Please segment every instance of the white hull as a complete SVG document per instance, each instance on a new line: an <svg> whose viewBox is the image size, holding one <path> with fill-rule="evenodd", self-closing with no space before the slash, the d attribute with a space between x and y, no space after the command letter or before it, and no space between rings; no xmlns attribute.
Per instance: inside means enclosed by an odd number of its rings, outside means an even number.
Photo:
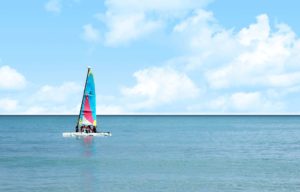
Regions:
<svg viewBox="0 0 300 192"><path fill-rule="evenodd" d="M111 136L113 135L109 132L102 132L92 133L76 132L65 132L61 135L64 137L84 137L89 136L102 137Z"/></svg>

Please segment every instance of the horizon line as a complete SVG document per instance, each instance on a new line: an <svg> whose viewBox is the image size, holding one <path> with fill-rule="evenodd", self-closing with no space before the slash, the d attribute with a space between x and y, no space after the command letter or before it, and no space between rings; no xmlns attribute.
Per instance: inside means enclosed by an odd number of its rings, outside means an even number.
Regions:
<svg viewBox="0 0 300 192"><path fill-rule="evenodd" d="M119 113L95 114L98 116L298 116L300 115L300 111L299 113L123 113L117 114ZM56 113L58 114L52 113L46 114L48 113L42 114L23 114L19 113L21 114L0 114L0 116L61 116L78 116L78 114L62 114Z"/></svg>

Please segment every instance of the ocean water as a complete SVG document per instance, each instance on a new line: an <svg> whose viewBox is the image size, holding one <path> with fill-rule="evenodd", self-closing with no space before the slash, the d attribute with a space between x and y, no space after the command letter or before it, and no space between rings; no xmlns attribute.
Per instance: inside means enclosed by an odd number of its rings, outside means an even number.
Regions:
<svg viewBox="0 0 300 192"><path fill-rule="evenodd" d="M45 192L49 191L62 192L165 192L241 192L266 192L287 192L300 191L300 116L97 116L101 128L106 131L111 131L114 136L105 138L95 138L89 137L84 139L62 138L62 131L73 131L77 116L0 116L0 192Z"/></svg>

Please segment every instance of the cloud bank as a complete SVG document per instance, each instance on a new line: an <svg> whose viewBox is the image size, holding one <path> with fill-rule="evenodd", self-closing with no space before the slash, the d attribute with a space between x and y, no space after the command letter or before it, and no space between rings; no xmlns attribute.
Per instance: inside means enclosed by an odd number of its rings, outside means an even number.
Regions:
<svg viewBox="0 0 300 192"><path fill-rule="evenodd" d="M299 111L294 104L298 103L294 96L300 94L300 69L298 63L300 56L300 42L295 32L285 23L275 23L271 21L268 15L263 13L253 17L253 22L240 29L223 27L211 11L207 10L206 6L213 2L208 0L196 1L192 0L186 1L181 0L169 1L131 0L127 1L105 0L106 11L95 14L100 23L104 24L104 28L98 30L102 35L101 43L106 46L121 47L125 45L130 46L139 41L159 36L167 37L163 40L167 44L171 44L177 47L178 53L177 55L159 63L154 63L155 67L145 67L133 72L133 78L137 81L133 86L124 85L120 91L120 99L115 100L114 104L125 102L127 107L122 106L123 111L155 111L168 106L170 103L182 106L174 112L203 113L282 113ZM182 101L186 104L181 105Z"/></svg>
<svg viewBox="0 0 300 192"><path fill-rule="evenodd" d="M81 37L89 43L117 48L122 47L130 48L137 42L141 42L158 37L166 44L171 44L176 51L175 55L166 60L132 71L132 79L134 83L123 83L120 89L119 95L114 95L113 99L100 103L97 107L103 111L114 113L138 112L156 112L162 110L171 113L286 113L297 113L299 104L298 98L300 93L300 69L299 65L300 55L300 42L296 33L285 23L275 23L268 14L253 15L253 22L239 29L224 27L206 6L213 1L207 0L168 0L164 1L136 0L123 1L115 0L104 0L105 11L90 14L97 18L98 23L94 25L95 20L81 25L82 29ZM46 100L50 103L55 104L69 101L75 109L78 104L71 100L70 95L77 94L78 88L71 87L74 85L62 83L56 86L45 85L32 95L33 97L43 95L44 101L40 100L37 106L31 105L29 112L66 111L69 106L59 107L52 107L42 104ZM26 88L26 78L14 69L3 65L0 69L0 90L18 90ZM46 10L57 13L61 12L62 2L58 0L49 0L45 6ZM10 108L18 108L23 103L7 97ZM60 98L53 97L53 89L59 89L62 93ZM169 106L178 106L175 110L171 107L168 111ZM2 106L2 110L9 108Z"/></svg>

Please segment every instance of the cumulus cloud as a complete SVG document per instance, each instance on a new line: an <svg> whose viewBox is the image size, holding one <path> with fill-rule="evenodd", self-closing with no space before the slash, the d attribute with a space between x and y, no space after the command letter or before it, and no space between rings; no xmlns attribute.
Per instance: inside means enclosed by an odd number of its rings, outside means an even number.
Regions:
<svg viewBox="0 0 300 192"><path fill-rule="evenodd" d="M299 49L295 44L299 44L299 40L295 38L294 32L286 25L277 25L275 32L270 32L270 26L267 15L262 15L257 17L257 22L251 25L247 28L242 29L234 38L240 43L240 52L232 58L230 62L221 67L211 69L206 74L209 83L212 88L223 88L249 86L265 86L269 87L276 86L290 85L292 83L287 83L288 79L296 83L298 78L299 73L291 73L289 70L289 62L287 62L291 56L292 52L296 53L295 49ZM284 83L280 80L285 80L285 83ZM299 71L300 67L296 70Z"/></svg>
<svg viewBox="0 0 300 192"><path fill-rule="evenodd" d="M98 13L97 16L106 26L105 35L105 43L109 46L116 46L128 43L148 35L149 34L162 28L167 25L167 21L182 17L189 13L189 11L198 7L202 7L212 0L190 0L186 1L180 0L168 0L164 1L152 0L145 0L141 1L135 0L124 1L114 0L106 0L105 3L107 9L105 13Z"/></svg>
<svg viewBox="0 0 300 192"><path fill-rule="evenodd" d="M106 34L106 44L110 46L114 46L127 43L133 40L137 39L154 31L160 27L161 25L160 21L156 21L148 20L147 19L144 13L137 13L118 15L114 15L111 13L107 13L106 16L106 22L110 32Z"/></svg>
<svg viewBox="0 0 300 192"><path fill-rule="evenodd" d="M184 41L183 37L187 37L186 44L188 50L188 55L181 57L179 62L184 64L187 69L197 70L204 73L207 82L212 89L225 89L252 87L278 87L295 85L298 80L299 68L296 61L300 56L299 51L299 39L297 39L295 33L285 24L276 24L274 29L271 28L268 16L264 14L257 16L256 22L236 32L230 29L226 29L219 25L211 12L201 10L197 10L195 14L179 23L174 28L175 35L180 36Z"/></svg>
<svg viewBox="0 0 300 192"><path fill-rule="evenodd" d="M9 98L1 98L0 101L0 111L9 112L16 110L18 106L18 102L19 104L18 100L13 99Z"/></svg>
<svg viewBox="0 0 300 192"><path fill-rule="evenodd" d="M49 0L45 5L46 12L47 11L55 13L60 13L61 11L62 6L61 1L62 0Z"/></svg>
<svg viewBox="0 0 300 192"><path fill-rule="evenodd" d="M130 98L139 98L143 100L135 106L138 108L150 108L162 104L173 102L178 100L194 98L199 95L199 90L197 87L186 74L176 71L172 68L164 67L159 68L157 67L152 67L134 73L134 78L135 76L137 82L135 86L123 88L122 91L123 95Z"/></svg>
<svg viewBox="0 0 300 192"><path fill-rule="evenodd" d="M276 87L293 87L298 85L300 81L300 71L296 71L298 72L288 72L281 74L272 75L268 76L267 77L266 81L271 85L269 86Z"/></svg>
<svg viewBox="0 0 300 192"><path fill-rule="evenodd" d="M240 45L234 37L232 29L226 29L219 25L212 12L201 9L196 9L190 16L177 23L173 28L173 32L172 35L175 40L180 48L184 49L184 53L177 59L173 59L173 63L178 62L185 66L186 69L191 71L197 69L202 69L202 71L206 71L216 66L220 66L225 62L229 61L240 52Z"/></svg>
<svg viewBox="0 0 300 192"><path fill-rule="evenodd" d="M288 25L281 23L271 26L268 16L264 14L257 16L256 21L248 26L239 30L227 29L219 25L212 12L206 11L202 9L195 9L193 14L174 25L172 35L177 42L184 47L185 51L182 55L171 59L160 67L148 68L135 72L134 75L137 81L136 85L130 88L123 88L122 92L126 97L137 98L137 109L146 108L162 105L169 102L179 103L180 97L172 97L179 94L173 90L181 90L180 93L187 93L181 96L188 98L199 98L199 90L206 90L200 100L207 104L202 104L187 107L187 110L197 109L210 111L219 110L226 112L257 112L261 111L266 112L279 112L285 110L286 102L282 102L286 96L283 92L292 91L294 93L299 90L297 86L300 80L300 68L296 60L300 58L300 42L293 31ZM171 71L188 80L185 86L187 89L182 91L180 86L173 89L168 87L170 78L167 74ZM194 97L188 97L189 92ZM186 81L176 79L182 83Z"/></svg>
<svg viewBox="0 0 300 192"><path fill-rule="evenodd" d="M96 16L104 25L104 28L97 30L90 24L84 26L84 38L90 42L99 42L101 30L101 41L108 46L117 46L127 44L140 39L148 37L156 32L165 36L171 44L179 47L177 55L167 61L155 64L159 67L149 67L133 72L137 83L131 87L122 87L121 93L125 101L130 103L132 110L149 109L171 103L178 103L182 100L195 99L196 103L186 109L215 110L240 112L263 111L277 111L284 110L289 101L289 94L299 94L300 68L298 62L300 58L300 42L294 31L287 24L279 23L272 25L267 14L258 15L255 21L240 29L223 27L215 17L213 12L204 9L206 5L213 1L207 0L168 0L164 1L154 0L131 0L127 1L111 0L105 0L106 10ZM114 105L106 105L113 106L115 111L128 110L128 107L119 108ZM199 90L206 90L201 95L201 101Z"/></svg>
<svg viewBox="0 0 300 192"><path fill-rule="evenodd" d="M211 35L212 31L210 28L212 28L212 26L210 26L215 20L213 16L213 13L202 9L198 9L196 10L195 10L193 15L187 18L175 25L173 29L175 33L176 32L182 32L193 31L195 32L201 30L207 30Z"/></svg>
<svg viewBox="0 0 300 192"><path fill-rule="evenodd" d="M189 109L197 109L210 111L243 112L283 112L287 109L286 106L290 106L289 93L299 94L300 70L298 63L300 56L300 42L295 33L289 26L283 23L278 23L273 26L270 25L269 17L265 14L257 16L256 21L248 26L239 30L227 29L218 24L212 13L204 10L198 9L193 14L175 25L173 29L172 34L179 43L184 46L186 50L183 55L172 59L168 62L168 67L175 69L184 69L182 73L188 78L192 77L191 81L198 82L197 86L203 89L203 85L208 85L207 90L201 100L207 104L199 104L200 107L189 107ZM139 90L134 86L134 91ZM194 75L198 72L198 76Z"/></svg>
<svg viewBox="0 0 300 192"><path fill-rule="evenodd" d="M43 101L49 101L53 102L60 103L64 102L74 97L74 95L80 95L80 91L82 91L82 87L77 84L73 82L66 82L61 85L57 86L45 85L40 88L34 96L34 100Z"/></svg>
<svg viewBox="0 0 300 192"><path fill-rule="evenodd" d="M6 66L0 66L0 90L3 89L21 89L25 87L26 85L26 80L24 76L16 70L10 67L10 66L4 65Z"/></svg>
<svg viewBox="0 0 300 192"><path fill-rule="evenodd" d="M26 100L20 100L20 105L18 113L23 114L77 114L79 111L79 107L77 107L81 101L82 90L82 86L79 85L73 82L65 82L60 85L55 86L51 85L45 85L41 87L35 92L26 98Z"/></svg>
<svg viewBox="0 0 300 192"><path fill-rule="evenodd" d="M219 112L283 112L291 103L290 94L296 95L300 94L299 82L300 78L300 69L299 65L300 55L300 41L296 34L287 24L281 23L271 24L268 15L264 14L256 16L256 21L240 29L223 27L211 11L204 10L205 5L212 1L206 0L199 1L195 0L168 0L164 1L152 0L131 0L127 1L111 0L105 0L106 12L96 14L98 19L104 24L104 29L99 30L90 24L84 26L84 39L90 42L100 42L100 33L102 42L109 46L117 46L130 43L137 40L148 37L156 32L160 32L169 37L172 44L180 47L176 56L160 63L159 67L148 67L144 69L140 69L134 73L136 84L131 87L123 87L121 93L128 105L120 107L114 104L108 105L104 103L100 105L103 111L123 112L129 109L135 110L148 109L171 103L177 104L183 100L193 99L198 103L193 103L186 109L195 112L201 110ZM207 90L201 94L201 100L199 90ZM130 108L128 103L134 107Z"/></svg>
<svg viewBox="0 0 300 192"><path fill-rule="evenodd" d="M273 95L269 95L266 93L257 91L255 92L237 92L232 94L228 99L227 105L228 111L234 112L261 113L276 113L281 112L285 110L285 108L282 102L277 100Z"/></svg>
<svg viewBox="0 0 300 192"><path fill-rule="evenodd" d="M257 17L257 23L253 24L246 28L243 28L238 34L238 39L240 43L246 46L248 46L254 41L262 41L266 40L269 36L270 32L269 20L267 15L266 14L262 14Z"/></svg>
<svg viewBox="0 0 300 192"><path fill-rule="evenodd" d="M84 40L88 41L86 42L96 43L100 41L100 33L95 27L94 28L92 24L87 24L83 26L83 35L82 35Z"/></svg>

